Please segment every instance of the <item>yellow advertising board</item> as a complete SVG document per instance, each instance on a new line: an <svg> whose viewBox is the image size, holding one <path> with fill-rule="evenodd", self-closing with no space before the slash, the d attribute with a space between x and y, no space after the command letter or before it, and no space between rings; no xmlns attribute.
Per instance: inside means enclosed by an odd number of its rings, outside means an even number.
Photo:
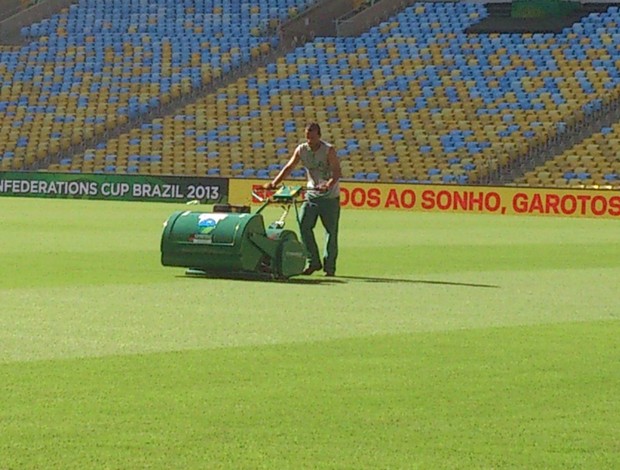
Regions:
<svg viewBox="0 0 620 470"><path fill-rule="evenodd" d="M342 181L341 186L341 204L342 208L381 210L400 210L428 212L472 213L481 214L557 216L603 218L620 218L620 192L607 190L565 189L510 187L459 186L447 185L423 185L352 182ZM230 180L229 201L235 204L249 204L258 202L255 197L252 201L252 194L264 184L265 180L241 179Z"/></svg>

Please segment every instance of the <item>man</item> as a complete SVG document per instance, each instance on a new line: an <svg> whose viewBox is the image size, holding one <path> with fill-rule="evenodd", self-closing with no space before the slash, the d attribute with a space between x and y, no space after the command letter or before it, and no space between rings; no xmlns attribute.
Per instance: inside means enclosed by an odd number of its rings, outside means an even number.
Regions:
<svg viewBox="0 0 620 470"><path fill-rule="evenodd" d="M305 133L306 141L297 146L292 156L279 173L270 183L265 184L264 188L271 189L276 188L300 162L305 167L307 178L306 199L302 205L300 226L302 242L306 248L308 259L304 274L309 275L321 269L325 271L326 276L334 276L336 271L336 260L338 253L338 229L340 213L339 186L339 181L341 177L341 170L334 146L321 139L321 129L317 123L313 122L305 126ZM313 232L319 217L326 231L325 250L322 264Z"/></svg>

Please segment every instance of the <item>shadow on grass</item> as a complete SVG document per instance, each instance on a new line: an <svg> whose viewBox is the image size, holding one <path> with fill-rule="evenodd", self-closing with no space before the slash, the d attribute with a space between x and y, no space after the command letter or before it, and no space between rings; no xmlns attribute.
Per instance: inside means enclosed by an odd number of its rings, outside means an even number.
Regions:
<svg viewBox="0 0 620 470"><path fill-rule="evenodd" d="M387 278L359 276L339 276L339 279L377 283L400 283L423 284L437 285L458 286L468 287L487 288L498 288L501 286L486 284L468 283L444 281L417 280L413 279Z"/></svg>
<svg viewBox="0 0 620 470"><path fill-rule="evenodd" d="M496 285L458 282L422 280L395 278L368 277L364 276L340 276L334 277L312 276L306 276L292 277L288 279L282 279L272 278L271 276L257 273L186 273L175 277L184 278L207 279L220 279L238 281L264 282L279 283L301 285L321 285L346 284L352 281L358 281L374 283L399 283L422 284L469 287L482 288L498 288L501 286Z"/></svg>

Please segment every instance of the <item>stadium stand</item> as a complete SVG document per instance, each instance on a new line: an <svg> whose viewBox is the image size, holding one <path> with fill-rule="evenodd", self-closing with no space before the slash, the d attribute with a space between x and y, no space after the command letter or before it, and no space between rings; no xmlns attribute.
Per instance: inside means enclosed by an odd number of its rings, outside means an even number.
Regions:
<svg viewBox="0 0 620 470"><path fill-rule="evenodd" d="M54 171L269 177L277 172L300 137L300 128L310 119L325 124L325 137L336 144L346 178L375 181L454 183L488 183L532 153L570 136L618 102L620 17L617 5L592 14L558 33L468 33L470 28L488 16L487 6L470 2L416 3L361 35L350 37L319 37L229 85L197 99L177 113L146 120L127 132L112 138L105 133L193 91L245 62L278 47L278 37L264 34L265 26L275 27L284 16L294 16L308 6L308 2L265 3L209 2L138 2L81 0L77 5L48 20L24 29L23 34L34 41L18 51L2 51L0 109L6 116L0 132L0 168L21 168L25 162L61 155L47 170ZM542 177L547 169L529 173L516 184L574 185L597 184L614 174L614 158L596 159L601 171L577 178ZM101 135L99 143L76 156L63 154L72 144Z"/></svg>
<svg viewBox="0 0 620 470"><path fill-rule="evenodd" d="M21 48L4 48L0 50L0 112L2 116L0 131L0 168L21 169L54 155L60 155L73 145L100 135L103 142L107 132L197 89L277 46L278 36L268 32L282 20L306 8L309 1L291 0L245 2L216 0L208 1L184 1L164 0L156 2L133 0L81 0L44 21L22 28L22 35L30 41Z"/></svg>
<svg viewBox="0 0 620 470"><path fill-rule="evenodd" d="M353 179L444 183L485 183L498 170L534 149L576 130L593 113L618 97L618 53L620 17L617 6L588 16L561 33L467 34L467 28L488 14L483 4L461 3L417 3L359 37L347 38L320 37L226 88L193 103L177 115L156 120L50 169L58 170L190 174L215 174L240 177L267 177L275 173L299 138L300 128L310 118L326 124L327 138L336 144L346 177Z"/></svg>

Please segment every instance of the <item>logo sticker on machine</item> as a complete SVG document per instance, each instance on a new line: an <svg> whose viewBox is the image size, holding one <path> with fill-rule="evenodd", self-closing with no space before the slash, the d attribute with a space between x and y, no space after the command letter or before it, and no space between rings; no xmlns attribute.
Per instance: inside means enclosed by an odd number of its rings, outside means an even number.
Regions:
<svg viewBox="0 0 620 470"><path fill-rule="evenodd" d="M212 213L214 214L207 213L199 214L198 222L198 226L201 230L199 231L202 233L207 233L214 229L218 222L228 217L228 214L224 214Z"/></svg>
<svg viewBox="0 0 620 470"><path fill-rule="evenodd" d="M230 214L224 213L199 213L195 231L196 232L189 235L188 241L195 244L212 244L212 233L220 221L226 218ZM187 213L189 216L191 213Z"/></svg>
<svg viewBox="0 0 620 470"><path fill-rule="evenodd" d="M210 244L211 240L212 232L220 221L228 217L228 214L222 213L203 213L198 215L198 228L197 233L191 235L189 240L193 243L204 244Z"/></svg>

